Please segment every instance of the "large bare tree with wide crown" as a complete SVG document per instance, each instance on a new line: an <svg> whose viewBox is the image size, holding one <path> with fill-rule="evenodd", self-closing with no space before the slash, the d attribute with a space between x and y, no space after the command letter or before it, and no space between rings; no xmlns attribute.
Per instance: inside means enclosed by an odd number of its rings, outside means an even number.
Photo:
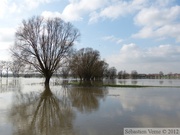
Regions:
<svg viewBox="0 0 180 135"><path fill-rule="evenodd" d="M20 26L17 30L15 36L15 43L13 47L11 49L12 55L16 60L18 59L22 61L28 65L32 66L45 77L45 84L49 84L50 79L55 71L62 66L62 63L63 59L67 57L71 48L73 45L75 40L77 40L80 35L80 33L72 24L68 22L64 22L62 19L58 18L52 18L46 19L40 16L35 16L27 20L23 20L21 25Z"/></svg>

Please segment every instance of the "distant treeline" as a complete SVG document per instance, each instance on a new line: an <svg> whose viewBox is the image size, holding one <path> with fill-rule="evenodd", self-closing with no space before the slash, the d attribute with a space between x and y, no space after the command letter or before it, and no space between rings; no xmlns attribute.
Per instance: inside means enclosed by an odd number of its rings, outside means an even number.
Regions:
<svg viewBox="0 0 180 135"><path fill-rule="evenodd" d="M105 79L180 79L180 74L176 73L162 74L140 74L136 73L138 74L127 73L123 71L124 72L122 75L122 71L118 71L120 72L113 74L115 75L107 76L102 77ZM5 73L0 76L2 77L21 77L30 78L32 77L43 78L43 75L42 75L38 73L28 73L18 74L18 76L15 76L11 73L8 74L8 75ZM58 74L54 74L53 77L71 78L75 78L77 79L78 77L72 75L74 74L64 74L56 73Z"/></svg>
<svg viewBox="0 0 180 135"><path fill-rule="evenodd" d="M161 79L165 78L166 79L180 79L180 74L176 73L172 73L164 74L161 70L159 73L151 74L141 74L136 71L137 70L132 70L130 74L124 70L119 71L114 67L109 67L109 64L105 62L105 60L100 59L100 52L91 48L83 48L79 50L78 51L74 50L72 50L70 54L69 53L67 58L62 61L62 66L61 66L54 72L52 76L67 78L69 77L78 78L81 80L101 80L105 78L114 79L116 78L121 79ZM9 61L0 61L0 77L42 77L45 75L42 73L38 72L38 70L32 66L29 66L23 62L18 60L13 62Z"/></svg>

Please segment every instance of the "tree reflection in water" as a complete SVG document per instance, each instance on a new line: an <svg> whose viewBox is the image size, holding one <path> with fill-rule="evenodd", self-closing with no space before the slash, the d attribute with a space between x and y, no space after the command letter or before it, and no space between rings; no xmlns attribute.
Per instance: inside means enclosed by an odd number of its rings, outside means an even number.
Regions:
<svg viewBox="0 0 180 135"><path fill-rule="evenodd" d="M94 87L72 87L70 91L69 96L71 100L72 104L72 106L77 108L80 112L85 112L85 113L94 111L98 109L99 107L99 99L104 98L108 93L109 92L105 89L103 89L96 87L98 88Z"/></svg>
<svg viewBox="0 0 180 135"><path fill-rule="evenodd" d="M54 135L67 134L69 135L74 134L72 122L74 118L74 115L71 107L71 103L67 99L67 95L63 95L59 98L53 94L49 87L47 86L46 86L44 91L40 94L38 96L38 94L34 92L29 94L23 94L22 92L16 93L15 101L12 103L14 103L12 107L11 113L11 117L16 130L14 134L17 135Z"/></svg>
<svg viewBox="0 0 180 135"><path fill-rule="evenodd" d="M99 100L103 98L107 95L108 91L104 88L94 87L74 87L66 85L62 85L60 86L55 86L59 89L54 91L50 90L49 86L46 86L44 91L41 93L36 92L24 93L20 90L16 91L14 96L12 105L10 118L14 127L14 135L62 135L60 134L67 135L72 135L77 134L78 129L73 129L73 120L75 120L75 111L73 111L73 108L77 108L81 113L89 113L98 109L100 105Z"/></svg>
<svg viewBox="0 0 180 135"><path fill-rule="evenodd" d="M6 78L2 78L4 79L0 78L0 93L11 92L11 91L15 91L19 89L20 89L21 85L20 83L20 79L18 78L10 78L12 79Z"/></svg>

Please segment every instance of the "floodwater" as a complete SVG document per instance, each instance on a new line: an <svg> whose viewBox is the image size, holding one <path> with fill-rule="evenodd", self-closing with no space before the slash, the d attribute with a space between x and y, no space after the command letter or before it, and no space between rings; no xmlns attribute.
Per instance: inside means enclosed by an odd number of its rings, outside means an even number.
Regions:
<svg viewBox="0 0 180 135"><path fill-rule="evenodd" d="M156 87L134 88L123 88L101 87L84 87L80 86L60 85L62 81L69 81L66 80L52 78L50 88L44 87L43 82L44 80L40 78L9 78L8 81L5 77L0 80L0 134L5 135L80 135L123 135L123 128L129 128L133 127L144 128L154 127L158 128L163 127L179 127L180 123L180 88L176 87ZM180 86L180 80L161 80L163 83L158 80L137 80L136 84L150 84L163 86ZM131 83L134 84L133 80L116 80L115 83L120 83L126 81L127 84ZM108 83L113 83L109 81Z"/></svg>

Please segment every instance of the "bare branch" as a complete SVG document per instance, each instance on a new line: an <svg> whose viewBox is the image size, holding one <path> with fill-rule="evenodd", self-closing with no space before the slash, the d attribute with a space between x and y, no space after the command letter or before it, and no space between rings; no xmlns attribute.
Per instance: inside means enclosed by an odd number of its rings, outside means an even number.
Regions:
<svg viewBox="0 0 180 135"><path fill-rule="evenodd" d="M61 62L69 53L70 49L73 45L74 42L80 35L79 31L75 28L73 26L71 23L67 23L62 20L63 19L57 18L49 19L47 20L42 17L38 16L37 17L33 17L28 20L23 20L22 24L18 29L15 36L16 41L12 49L11 48L12 56L20 60L27 64L34 66L36 70L37 70L42 74L46 77L45 78L49 80L53 73L61 66Z"/></svg>

